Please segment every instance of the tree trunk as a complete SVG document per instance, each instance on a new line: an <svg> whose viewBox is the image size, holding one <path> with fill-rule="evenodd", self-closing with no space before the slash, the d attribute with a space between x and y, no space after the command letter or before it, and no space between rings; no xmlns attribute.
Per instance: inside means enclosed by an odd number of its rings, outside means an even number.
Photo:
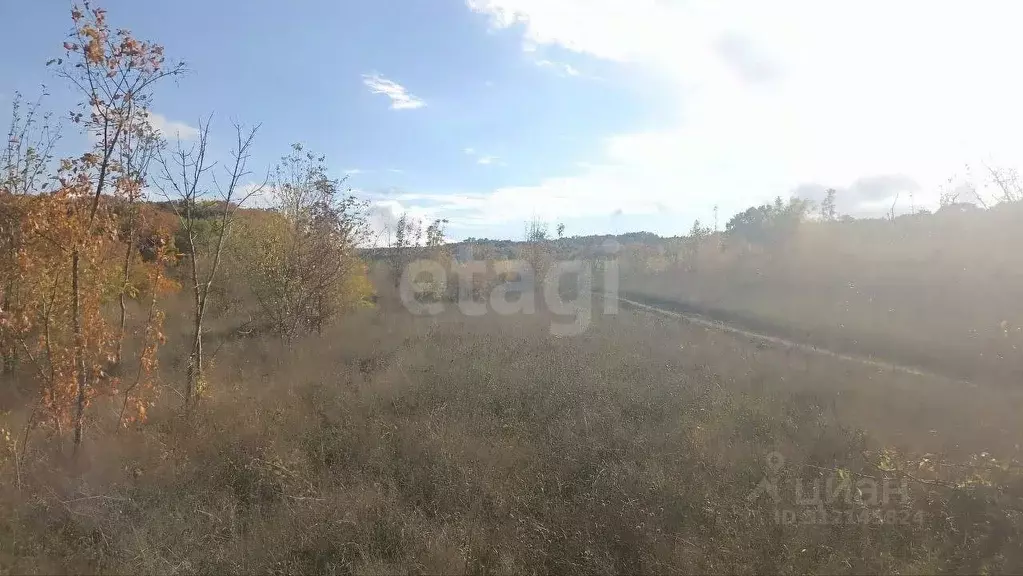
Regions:
<svg viewBox="0 0 1023 576"><path fill-rule="evenodd" d="M205 303L204 295L199 283L194 242L191 240L192 258L193 299L194 307L193 338L186 378L185 403L186 410L190 408L196 399L199 384L202 380L204 363L203 352L203 337L202 333Z"/></svg>
<svg viewBox="0 0 1023 576"><path fill-rule="evenodd" d="M119 328L117 342L117 346L114 365L120 366L122 362L123 348L123 344L126 320L126 297L123 290L119 296L119 311L120 315Z"/></svg>
<svg viewBox="0 0 1023 576"><path fill-rule="evenodd" d="M126 320L126 292L130 278L130 268L132 252L134 247L134 213L129 216L129 235L125 254L122 277L122 285L119 297L119 310L120 314L115 363L118 367L121 365L122 359Z"/></svg>
<svg viewBox="0 0 1023 576"><path fill-rule="evenodd" d="M4 259L4 265L10 268L6 271L12 275L8 279L3 292L3 300L0 311L13 315L21 313L22 302L18 272L17 246L21 245L20 237L13 234L5 239L7 254ZM6 373L13 374L18 367L19 361L19 352L16 335L10 332L0 342L0 356L3 360L0 364L0 374Z"/></svg>
<svg viewBox="0 0 1023 576"><path fill-rule="evenodd" d="M192 348L190 353L186 381L185 401L186 409L190 408L195 402L198 392L198 384L202 381L204 364L203 349L202 326L201 320L198 315L193 327L193 335Z"/></svg>
<svg viewBox="0 0 1023 576"><path fill-rule="evenodd" d="M84 425L84 416L87 388L87 377L85 369L84 352L84 338L82 330L80 303L80 255L77 247L73 250L72 265L72 316L75 351L74 358L78 391L77 402L74 424L75 428L74 437L74 452L77 453L82 441Z"/></svg>
<svg viewBox="0 0 1023 576"><path fill-rule="evenodd" d="M0 356L2 356L2 363L0 363L0 375L5 373L12 374L17 369L18 359L18 351L13 337L0 342L1 349ZM14 289L12 284L4 293L3 303L0 306L0 310L11 312L12 304L11 294Z"/></svg>

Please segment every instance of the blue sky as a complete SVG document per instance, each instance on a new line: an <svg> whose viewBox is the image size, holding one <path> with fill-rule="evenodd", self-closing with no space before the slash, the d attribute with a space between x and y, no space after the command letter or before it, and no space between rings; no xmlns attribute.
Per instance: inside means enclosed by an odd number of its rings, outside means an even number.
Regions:
<svg viewBox="0 0 1023 576"><path fill-rule="evenodd" d="M153 109L166 130L188 135L198 118L214 113L214 148L227 153L231 120L262 124L252 166L268 166L295 141L324 154L336 175L352 174L348 183L373 204L378 226L404 210L424 218L449 217L449 236L521 237L524 221L535 215L576 234L648 230L663 234L685 233L695 217L709 223L714 205L719 205L723 219L750 204L796 193L816 196L825 185L839 188L841 210L861 216L886 210L897 194L903 204L911 191L916 205L932 205L947 178L966 178L963 163L986 160L1012 166L1021 156L1021 84L1003 71L1023 49L1012 24L1019 15L1013 4L992 2L948 7L925 3L862 2L839 9L807 1L699 3L661 0L306 0L289 3L180 0L172 3L104 1L112 24L164 45L169 58L186 60L191 74L159 88ZM7 107L15 89L32 97L43 82L50 88L49 108L62 112L74 104L68 91L42 63L58 54L69 23L67 2L4 2L0 20L18 24L0 39L0 104ZM85 139L67 130L64 145L70 152Z"/></svg>

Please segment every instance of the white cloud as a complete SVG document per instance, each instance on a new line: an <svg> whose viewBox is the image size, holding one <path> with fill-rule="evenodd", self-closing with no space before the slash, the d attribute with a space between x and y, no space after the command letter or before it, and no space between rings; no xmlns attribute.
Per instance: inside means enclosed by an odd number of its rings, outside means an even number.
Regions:
<svg viewBox="0 0 1023 576"><path fill-rule="evenodd" d="M541 67L553 69L556 73L562 76L569 76L576 77L581 75L580 71L566 63L552 61L547 59L541 59L536 61L536 64Z"/></svg>
<svg viewBox="0 0 1023 576"><path fill-rule="evenodd" d="M384 95L391 99L391 109L398 110L409 110L418 109L426 106L426 102L419 98L413 95L403 86L378 74L367 74L362 76L364 85L368 87L372 93Z"/></svg>
<svg viewBox="0 0 1023 576"><path fill-rule="evenodd" d="M276 201L269 185L261 182L250 182L238 185L233 194L233 202L244 201L244 207L251 208L266 208L272 206Z"/></svg>
<svg viewBox="0 0 1023 576"><path fill-rule="evenodd" d="M194 127L182 122L168 120L165 116L157 113L149 112L148 117L149 122L154 129L168 139L179 139L183 141L188 141L196 139L199 134L198 128Z"/></svg>
<svg viewBox="0 0 1023 576"><path fill-rule="evenodd" d="M507 164L503 162L499 162L499 156L479 154L475 148L469 147L463 148L463 153L469 156L476 158L476 163L480 165L493 165L498 164L503 166Z"/></svg>
<svg viewBox="0 0 1023 576"><path fill-rule="evenodd" d="M172 141L178 140L187 142L196 139L199 135L199 129L182 122L174 121L169 120L163 115L149 111L144 114L151 127L165 138ZM86 133L86 138L90 144L95 144L103 139L102 130L91 130ZM93 110L98 113L100 108L94 106Z"/></svg>
<svg viewBox="0 0 1023 576"><path fill-rule="evenodd" d="M679 221L708 215L713 204L720 204L723 215L812 183L853 190L864 178L901 175L920 185L914 200L918 206L936 202L939 186L966 163L988 159L1014 166L1023 164L1023 117L1017 104L1023 100L1023 79L1013 74L1015 55L1023 52L1023 37L1014 28L1023 15L1023 5L987 0L970 3L865 0L847 5L800 0L688 3L659 0L465 0L470 9L484 15L496 33L521 35L523 51L537 53L549 47L620 65L629 81L644 81L653 100L669 103L657 112L664 120L662 129L606 136L602 154L558 175L492 191L477 205L487 220L517 219L536 211L551 217L635 212L656 213L663 206L684 216Z"/></svg>
<svg viewBox="0 0 1023 576"><path fill-rule="evenodd" d="M474 11L489 15L491 25L495 30L521 26L524 51L535 52L539 46L557 45L575 52L588 54L603 59L622 62L645 60L679 44L683 32L692 26L672 30L674 26L684 21L683 13L678 4L652 0L467 0L467 5Z"/></svg>
<svg viewBox="0 0 1023 576"><path fill-rule="evenodd" d="M389 235L393 234L401 209L400 203L384 201L371 204L368 210L368 223L370 230L370 245L378 247L387 246L390 242Z"/></svg>
<svg viewBox="0 0 1023 576"><path fill-rule="evenodd" d="M404 214L422 223L424 229L431 222L440 217L436 209L419 207L408 203L408 195L400 195L378 200L372 202L368 210L368 222L370 230L369 244L378 247L388 246L392 240L398 219Z"/></svg>

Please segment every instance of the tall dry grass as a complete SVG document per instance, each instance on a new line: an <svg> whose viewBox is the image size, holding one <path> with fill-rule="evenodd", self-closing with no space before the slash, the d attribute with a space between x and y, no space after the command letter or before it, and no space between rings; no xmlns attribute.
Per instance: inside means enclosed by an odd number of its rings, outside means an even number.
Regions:
<svg viewBox="0 0 1023 576"><path fill-rule="evenodd" d="M209 378L215 384L195 415L181 415L168 395L144 427L114 434L103 420L95 422L82 462L62 462L42 438L31 444L17 488L9 459L0 468L0 571L18 573L89 572L144 573L605 573L1010 572L1023 566L1018 514L1010 506L1023 492L1018 479L960 489L913 482L910 499L895 508L923 514L919 523L847 523L823 526L778 524L774 510L799 507L789 489L778 503L748 496L766 474L764 455L777 450L787 459L778 483L812 482L838 470L878 476L871 457L887 446L906 457L927 451L944 461L962 461L981 448L1010 459L1020 432L1018 399L977 395L941 383L751 344L739 338L628 310L596 322L582 337L557 339L549 333L549 315L411 318L384 293L378 309L355 314L323 337L285 343L257 334L231 339L219 353ZM838 504L829 512L856 511L855 505Z"/></svg>
<svg viewBox="0 0 1023 576"><path fill-rule="evenodd" d="M719 249L717 237L705 243L696 266L646 266L646 270L637 270L623 282L623 288L634 293L685 302L707 311L767 330L836 349L879 356L940 371L970 381L1015 385L1023 378L1023 264L1023 204L1002 204L986 211L898 217L895 221L877 220L804 224L785 246L763 248L746 246L737 240L724 239L725 249Z"/></svg>

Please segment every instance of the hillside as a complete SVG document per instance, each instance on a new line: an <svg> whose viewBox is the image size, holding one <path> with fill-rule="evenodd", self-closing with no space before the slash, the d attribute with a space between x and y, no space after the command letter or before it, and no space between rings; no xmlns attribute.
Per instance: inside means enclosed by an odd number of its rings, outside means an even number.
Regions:
<svg viewBox="0 0 1023 576"><path fill-rule="evenodd" d="M701 235L665 238L644 232L615 235L573 236L542 241L552 258L566 260L616 257L622 274L620 289L631 297L654 299L660 303L829 348L885 358L946 373L957 378L1009 384L1023 378L1023 284L1023 204L1010 202L983 209L970 205L890 219L805 219L783 237L752 241L740 233L703 231ZM520 258L536 241L471 239L445 246L455 259L503 260ZM394 249L382 248L363 252L369 260L385 261L393 257Z"/></svg>
<svg viewBox="0 0 1023 576"><path fill-rule="evenodd" d="M892 358L912 364L931 367L963 379L1011 385L1023 377L1023 287L1023 227L1023 205L1009 203L987 210L951 211L885 220L804 223L783 246L749 246L729 237L707 237L697 255L674 267L659 258L650 258L623 282L623 290L674 300L766 324L798 338L826 346Z"/></svg>

